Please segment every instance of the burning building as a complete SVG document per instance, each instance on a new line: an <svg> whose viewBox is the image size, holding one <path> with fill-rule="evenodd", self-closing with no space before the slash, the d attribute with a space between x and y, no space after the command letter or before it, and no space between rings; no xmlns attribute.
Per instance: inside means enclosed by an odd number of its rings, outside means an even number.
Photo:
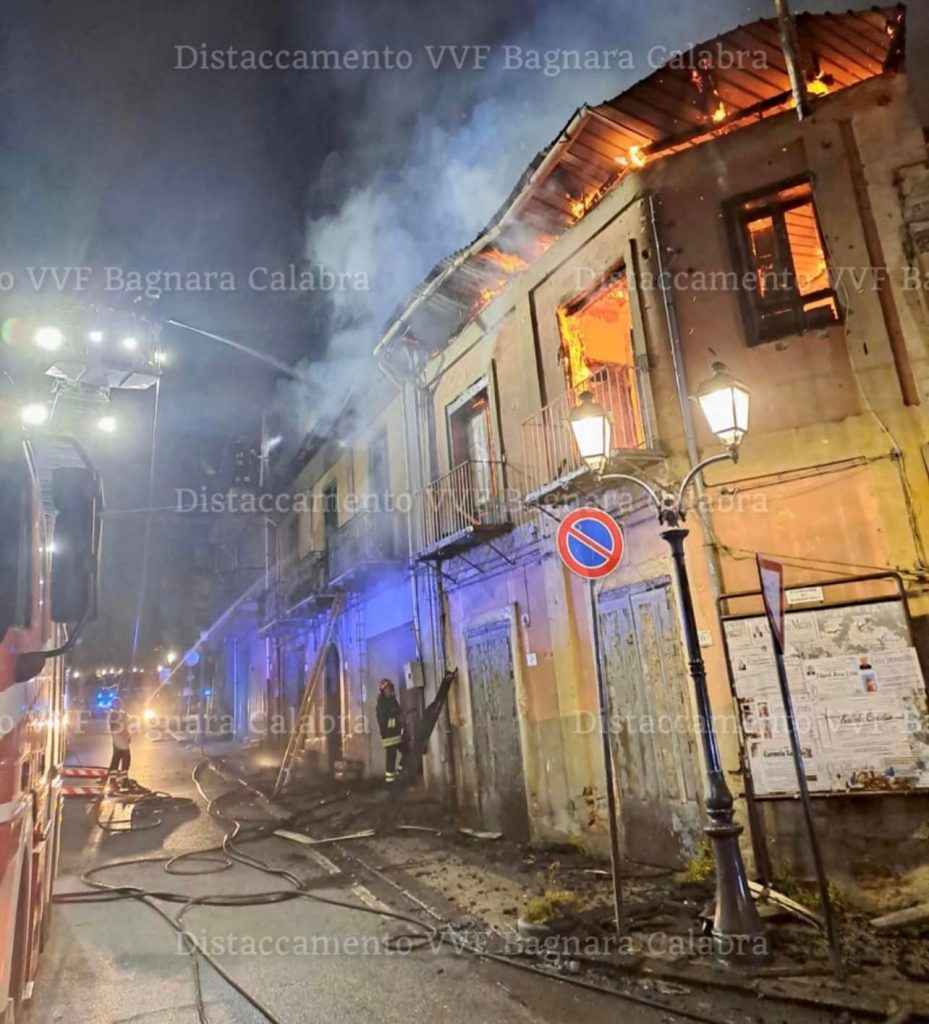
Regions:
<svg viewBox="0 0 929 1024"><path fill-rule="evenodd" d="M453 803L466 823L516 836L606 844L606 810L591 625L599 625L624 851L646 861L678 866L696 849L703 819L700 753L670 570L651 511L620 487L598 495L624 524L627 554L618 570L588 591L560 562L552 539L558 518L589 497L596 484L576 450L567 419L584 393L591 392L612 420L612 460L625 471L670 484L715 448L716 441L692 415L690 396L712 361L723 359L753 390L751 431L738 464L707 471L688 523L697 612L726 770L743 778L737 804L760 865L775 842L782 858L800 857L796 802L774 769L778 733L759 728L761 699L746 722L731 626L755 612L753 554L759 550L782 556L809 612L894 599L905 623L925 617L929 488L924 466L929 359L923 279L925 272L925 145L903 70L904 10L897 6L796 18L797 51L785 53L776 20L741 25L696 50L730 55L727 61L675 60L605 103L580 109L532 164L478 239L443 261L397 309L374 352L395 390L347 448L313 464L314 488L355 466L355 491L371 473L363 439L379 420L390 421L391 485L416 494L401 545L389 540L394 576L356 574L358 603L395 609L397 643L382 659L367 617L353 633L354 654L341 656L338 686L350 704L370 712L378 673L421 681L427 701L447 667L459 667L446 728L437 730L426 764L426 785ZM901 784L886 775L883 793L859 797L831 733L822 740L821 784L833 856L851 851L874 814L899 839L928 808L918 764ZM358 514L338 520L314 511L292 548L329 559L329 587L341 530L366 535ZM377 757L358 740L357 759L370 769ZM815 728L830 731L829 713Z"/></svg>

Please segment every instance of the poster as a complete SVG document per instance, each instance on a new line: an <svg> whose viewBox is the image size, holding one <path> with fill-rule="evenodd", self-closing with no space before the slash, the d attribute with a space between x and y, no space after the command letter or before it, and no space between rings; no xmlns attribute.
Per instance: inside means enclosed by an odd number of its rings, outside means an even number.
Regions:
<svg viewBox="0 0 929 1024"><path fill-rule="evenodd" d="M915 649L911 645L905 610L899 600L786 613L784 658L803 754L804 769L811 793L888 792L929 788L929 712L926 689ZM738 712L756 796L796 796L798 790L770 631L766 618L762 615L723 621Z"/></svg>

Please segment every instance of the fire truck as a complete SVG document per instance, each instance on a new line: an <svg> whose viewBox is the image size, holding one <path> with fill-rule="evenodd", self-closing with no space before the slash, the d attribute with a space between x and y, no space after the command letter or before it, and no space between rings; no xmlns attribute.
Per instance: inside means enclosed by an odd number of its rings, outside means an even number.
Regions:
<svg viewBox="0 0 929 1024"><path fill-rule="evenodd" d="M77 443L51 437L33 444L8 422L0 405L0 1023L12 1024L22 1000L29 996L49 927L52 887L58 860L61 816L61 771L65 744L64 659L85 624L95 616L100 545L102 490L98 475Z"/></svg>

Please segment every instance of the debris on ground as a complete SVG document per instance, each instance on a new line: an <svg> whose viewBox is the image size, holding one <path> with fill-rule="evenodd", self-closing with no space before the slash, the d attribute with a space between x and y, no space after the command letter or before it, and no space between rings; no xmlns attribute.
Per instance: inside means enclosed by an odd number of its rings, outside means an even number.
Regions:
<svg viewBox="0 0 929 1024"><path fill-rule="evenodd" d="M335 848L353 857L454 925L456 934L471 947L518 957L540 957L545 968L559 975L582 974L589 980L614 985L647 985L668 995L675 986L703 991L731 991L821 1010L828 1020L884 1020L912 1008L915 1020L929 1020L929 961L925 942L926 920L919 915L891 930L875 928L871 914L838 891L834 892L848 977L843 983L831 977L828 947L818 923L816 892L800 882L782 878L776 890L751 883L764 914L771 956L767 964L734 970L718 961L705 914L715 895L712 850L702 848L682 872L631 862L623 862L623 930L618 938L609 865L575 843L519 844L499 835L465 828L414 785L396 808L389 829L378 828L387 794L378 782L317 781L292 784L277 803L295 817L289 827L316 840L350 836L351 840ZM249 781L261 788L261 773L252 773Z"/></svg>

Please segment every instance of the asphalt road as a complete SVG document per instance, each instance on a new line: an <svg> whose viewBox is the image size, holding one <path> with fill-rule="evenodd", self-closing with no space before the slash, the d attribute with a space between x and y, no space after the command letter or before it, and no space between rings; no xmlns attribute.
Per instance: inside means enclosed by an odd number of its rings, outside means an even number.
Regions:
<svg viewBox="0 0 929 1024"><path fill-rule="evenodd" d="M680 1019L666 1011L637 1006L458 953L446 946L399 953L387 940L405 927L383 916L301 899L273 905L242 907L195 907L185 918L186 928L215 954L226 970L283 1024L318 1020L333 1024L404 1024L434 1020L479 1024L486 1022L559 1022L668 1024ZM50 938L25 1015L26 1024L146 1024L197 1024L191 961L177 935L152 909L137 901L55 906ZM143 785L196 799L195 806L170 815L154 829L130 833L108 833L97 827L97 806L73 797L66 804L58 893L81 890L80 874L90 867L130 858L172 855L216 844L223 832L208 814L191 781L191 770L202 754L171 740L142 739L134 743L131 775ZM248 849L308 880L324 898L383 907L382 899L408 914L413 909L366 882L359 888L312 850L272 837ZM159 862L118 867L106 873L106 880L194 895L259 893L286 888L265 873L241 865L197 878L167 875ZM210 1024L256 1024L266 1019L206 965L202 982ZM103 735L72 736L70 763L103 764L109 759L109 739ZM103 819L121 820L122 809L107 804ZM227 786L216 778L214 796Z"/></svg>

